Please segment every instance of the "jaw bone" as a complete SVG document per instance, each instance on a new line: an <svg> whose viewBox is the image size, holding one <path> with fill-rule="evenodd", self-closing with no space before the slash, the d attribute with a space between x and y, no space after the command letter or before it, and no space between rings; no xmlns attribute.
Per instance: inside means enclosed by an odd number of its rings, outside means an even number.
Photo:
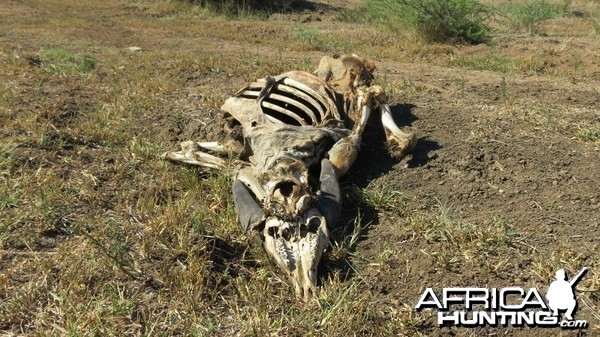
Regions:
<svg viewBox="0 0 600 337"><path fill-rule="evenodd" d="M329 233L325 219L316 208L308 209L304 216L293 222L283 221L275 217L271 217L266 220L265 227L263 232L265 249L275 260L277 264L290 278L297 296L307 301L312 297L316 287L317 277L317 270L320 259L329 242Z"/></svg>

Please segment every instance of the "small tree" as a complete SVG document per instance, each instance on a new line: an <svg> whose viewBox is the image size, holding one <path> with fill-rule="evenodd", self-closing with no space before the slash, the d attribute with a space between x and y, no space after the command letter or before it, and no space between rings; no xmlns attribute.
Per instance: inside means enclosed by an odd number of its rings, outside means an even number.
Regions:
<svg viewBox="0 0 600 337"><path fill-rule="evenodd" d="M370 16L375 19L395 25L400 24L400 28L412 29L428 41L435 42L464 42L476 44L487 41L490 28L482 22L492 13L490 9L474 0L366 0Z"/></svg>

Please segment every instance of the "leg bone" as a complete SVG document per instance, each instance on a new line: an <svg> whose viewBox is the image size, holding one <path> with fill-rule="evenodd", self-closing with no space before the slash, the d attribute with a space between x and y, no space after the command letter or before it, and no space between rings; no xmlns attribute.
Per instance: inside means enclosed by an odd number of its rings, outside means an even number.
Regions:
<svg viewBox="0 0 600 337"><path fill-rule="evenodd" d="M222 153L226 152L226 150L224 146L218 142L197 142L196 144L200 147L204 149L218 153Z"/></svg>
<svg viewBox="0 0 600 337"><path fill-rule="evenodd" d="M183 163L217 169L222 169L226 168L226 162L222 159L206 153L201 152L199 144L191 141L181 142L181 151L163 153L162 158Z"/></svg>
<svg viewBox="0 0 600 337"><path fill-rule="evenodd" d="M356 159L358 154L362 137L361 136L367 124L367 122L371 113L371 108L364 100L362 95L357 98L357 106L362 109L361 115L357 125L356 125L352 134L336 142L328 152L329 158L335 169L336 176L341 177L346 174Z"/></svg>
<svg viewBox="0 0 600 337"><path fill-rule="evenodd" d="M328 153L329 159L333 165L337 177L341 177L346 174L356 159L357 157L361 139L360 135L354 133L349 136L343 138L334 144Z"/></svg>
<svg viewBox="0 0 600 337"><path fill-rule="evenodd" d="M381 116L381 120L385 130L388 143L388 148L391 154L395 157L401 158L412 151L416 144L417 139L415 133L405 133L398 128L392 117L390 107L386 104L380 104Z"/></svg>

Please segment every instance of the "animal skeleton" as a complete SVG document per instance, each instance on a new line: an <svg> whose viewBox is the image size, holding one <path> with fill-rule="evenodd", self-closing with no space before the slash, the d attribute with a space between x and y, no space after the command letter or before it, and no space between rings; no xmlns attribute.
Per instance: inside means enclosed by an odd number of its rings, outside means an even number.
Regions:
<svg viewBox="0 0 600 337"><path fill-rule="evenodd" d="M373 109L379 109L391 153L400 158L415 147L416 136L401 131L394 122L387 101L387 97L381 87L371 85L375 63L355 55L337 55L323 58L315 74L299 71L294 71L252 82L226 101L222 108L226 113L227 127L239 147L211 142L182 142L181 151L164 153L163 157L170 160L217 169L227 169L225 160L206 152L220 153L233 150L239 154L238 166L233 170L233 187L234 201L239 221L246 230L262 233L265 250L290 277L297 295L307 300L315 290L318 264L328 244L330 230L335 227L341 213L341 196L337 178L345 174L356 159L364 129Z"/></svg>

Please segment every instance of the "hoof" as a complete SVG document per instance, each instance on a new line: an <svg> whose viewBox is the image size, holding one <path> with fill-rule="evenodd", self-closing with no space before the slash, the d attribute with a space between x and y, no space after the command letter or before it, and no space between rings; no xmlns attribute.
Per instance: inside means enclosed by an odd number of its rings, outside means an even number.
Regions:
<svg viewBox="0 0 600 337"><path fill-rule="evenodd" d="M387 147L388 151L392 157L397 159L401 159L407 155L407 154L412 153L415 147L417 142L417 138L415 134L411 133L406 138L402 138L394 137L388 140Z"/></svg>

